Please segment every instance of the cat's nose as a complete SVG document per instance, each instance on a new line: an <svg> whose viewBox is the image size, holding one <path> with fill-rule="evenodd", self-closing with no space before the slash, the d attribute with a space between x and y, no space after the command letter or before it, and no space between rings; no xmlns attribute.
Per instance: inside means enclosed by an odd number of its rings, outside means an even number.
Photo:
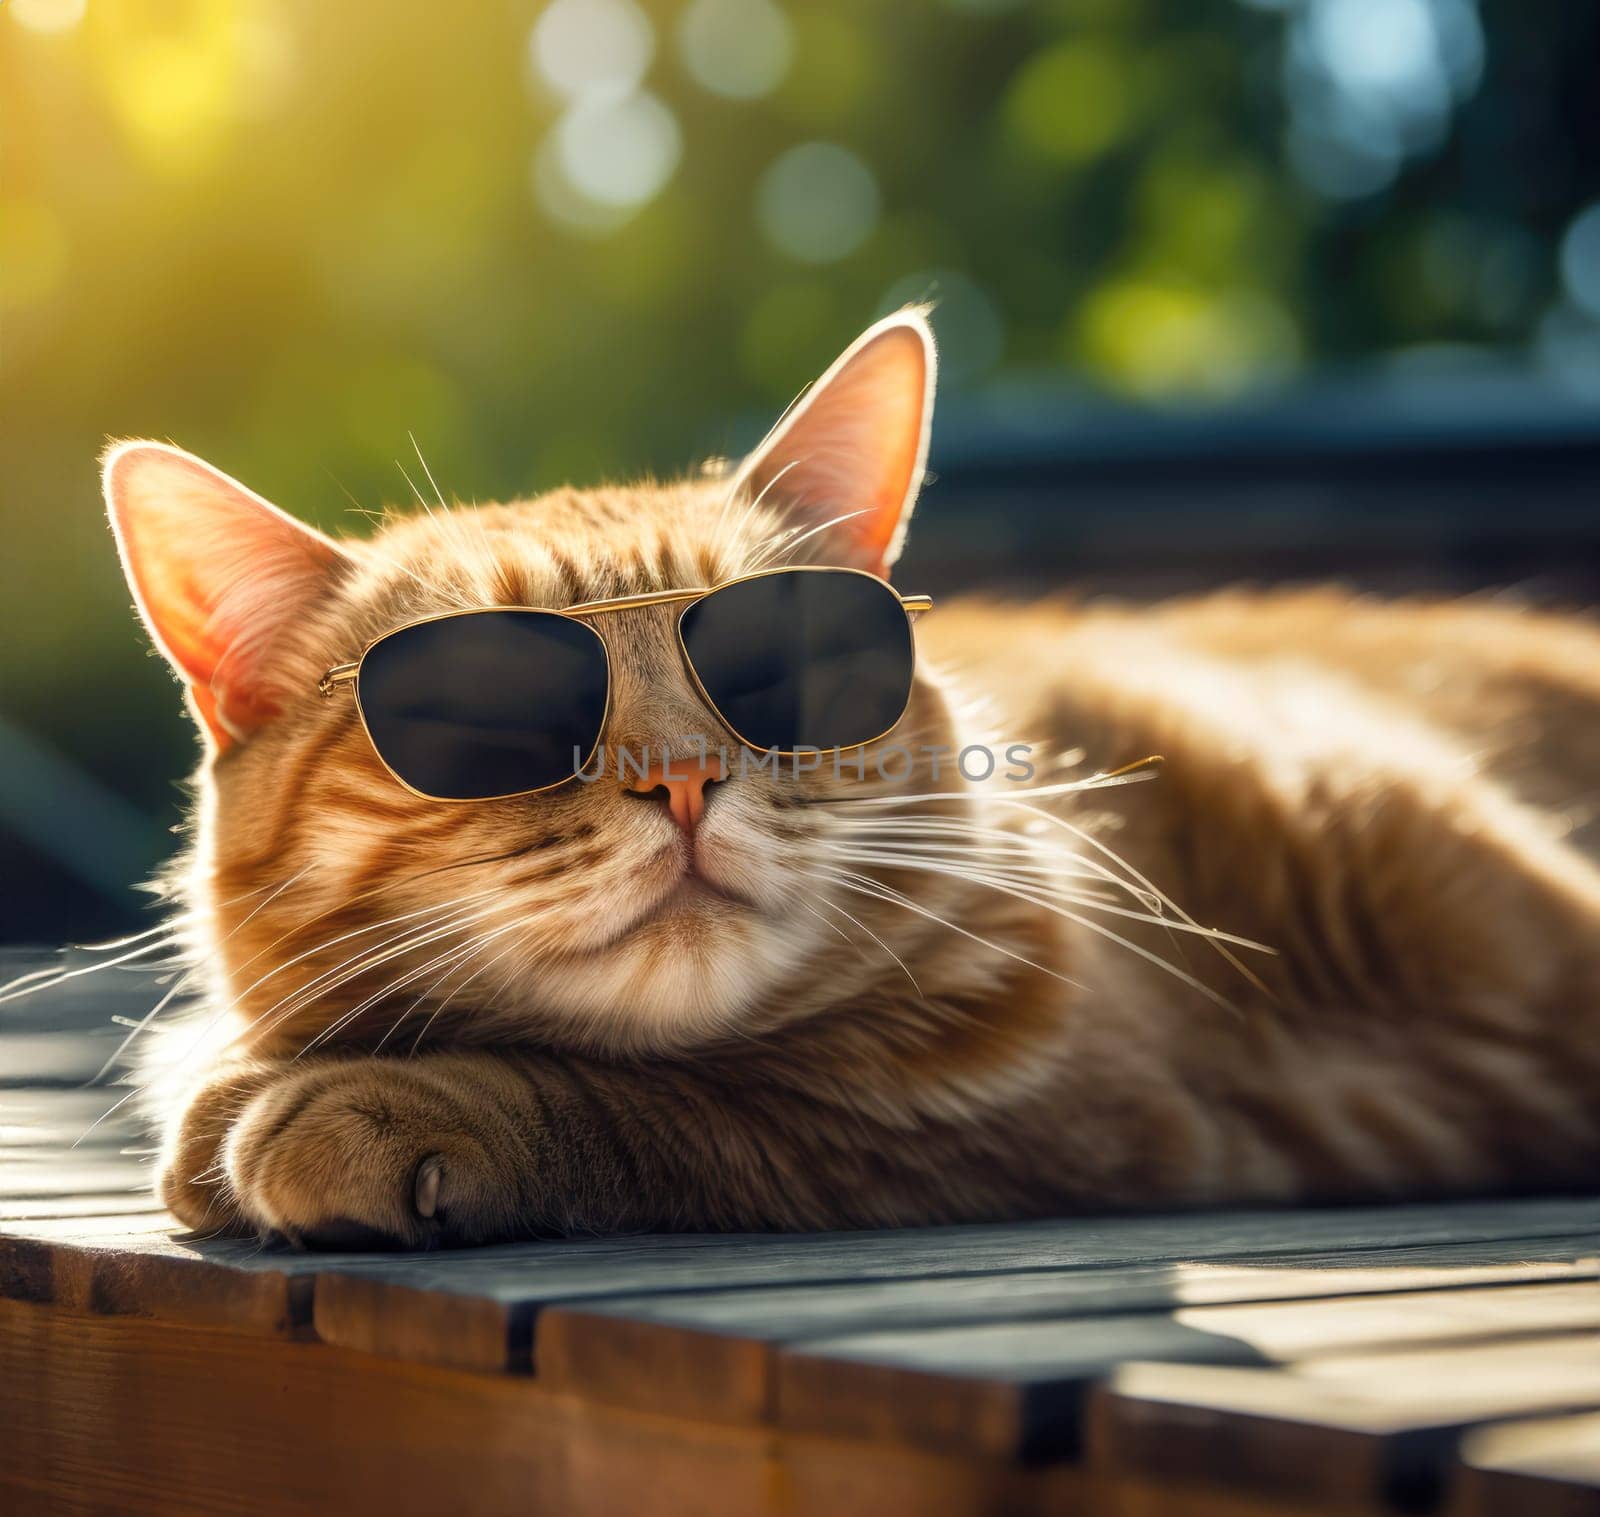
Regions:
<svg viewBox="0 0 1600 1517"><path fill-rule="evenodd" d="M692 834L705 812L705 788L726 778L726 768L719 755L707 755L703 757L676 758L652 766L641 775L628 771L622 781L626 789L643 796L661 792L673 818L686 834Z"/></svg>

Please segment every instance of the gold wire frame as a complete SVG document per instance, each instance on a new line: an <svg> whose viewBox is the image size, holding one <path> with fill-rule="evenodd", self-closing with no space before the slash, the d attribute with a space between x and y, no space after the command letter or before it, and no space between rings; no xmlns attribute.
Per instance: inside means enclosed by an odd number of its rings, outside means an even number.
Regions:
<svg viewBox="0 0 1600 1517"><path fill-rule="evenodd" d="M785 750L769 749L753 742L735 729L705 689L683 640L682 619L690 604L724 589L761 578L800 573L850 574L871 580L897 599L910 627L912 617L932 610L933 598L926 595L903 595L870 571L841 566L800 565L774 568L742 575L709 587L652 592L585 602L563 608L493 606L430 614L394 627L368 642L357 659L330 667L318 682L318 692L328 699L343 685L352 685L358 717L374 752L389 775L408 792L424 800L455 804L497 801L544 793L567 783L583 771L603 745L611 711L611 661L604 635L581 619L588 616L657 605L685 603L674 624L681 657L702 700L740 744L754 752L790 757L806 751L822 756L844 752L879 741L899 724L909 706L910 696L892 723L880 733L852 744L830 748ZM497 795L478 797L441 797L418 789L396 772L377 747L361 705L359 673L363 662L374 647L395 635L420 625L463 617L506 613L554 616L578 622L597 638L605 661L607 681L606 702L597 736L583 762L570 774L549 784Z"/></svg>

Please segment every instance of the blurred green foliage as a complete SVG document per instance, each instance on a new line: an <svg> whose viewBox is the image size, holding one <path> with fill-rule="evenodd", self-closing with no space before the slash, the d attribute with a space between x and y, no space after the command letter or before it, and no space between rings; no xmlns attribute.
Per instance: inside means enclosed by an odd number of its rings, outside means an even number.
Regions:
<svg viewBox="0 0 1600 1517"><path fill-rule="evenodd" d="M165 783L190 751L176 702L133 628L96 497L95 457L106 434L169 436L330 530L363 531L353 507L406 499L412 433L447 492L488 499L575 479L674 469L741 443L872 316L909 298L934 297L953 390L1005 375L1062 374L1149 400L1229 396L1319 365L1423 343L1530 345L1560 303L1558 242L1595 189L1592 107L1577 104L1596 41L1591 6L1489 0L1481 24L1472 1L1269 0L563 0L427 6L400 0L12 0L0 8L0 281L4 558L0 706L155 814L173 814Z"/></svg>

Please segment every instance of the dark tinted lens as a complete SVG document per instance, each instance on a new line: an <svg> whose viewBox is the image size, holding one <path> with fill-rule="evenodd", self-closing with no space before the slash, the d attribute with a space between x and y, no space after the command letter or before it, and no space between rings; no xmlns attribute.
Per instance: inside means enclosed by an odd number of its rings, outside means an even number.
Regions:
<svg viewBox="0 0 1600 1517"><path fill-rule="evenodd" d="M795 570L726 585L685 609L680 624L686 651L705 692L724 720L743 741L764 749L841 748L868 742L886 733L902 717L910 695L914 663L910 623L896 595L881 580L855 572Z"/></svg>
<svg viewBox="0 0 1600 1517"><path fill-rule="evenodd" d="M538 789L570 778L600 738L607 702L608 668L603 644L592 627L539 611L506 610L447 617L401 629L369 648L361 663L357 685L362 714L377 752L407 784L429 796L444 799L481 799Z"/></svg>

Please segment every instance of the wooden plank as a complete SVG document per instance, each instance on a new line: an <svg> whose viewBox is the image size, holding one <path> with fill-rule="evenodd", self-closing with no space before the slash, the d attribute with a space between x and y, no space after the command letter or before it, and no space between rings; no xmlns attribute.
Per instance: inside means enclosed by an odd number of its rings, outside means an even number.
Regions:
<svg viewBox="0 0 1600 1517"><path fill-rule="evenodd" d="M65 1245L49 1235L50 1223L40 1226L44 1236L0 1235L0 1297L55 1306L76 1312L153 1317L180 1323L228 1328L234 1332L301 1335L309 1333L314 1263L303 1255L268 1254L242 1239L187 1244L169 1234L170 1219L159 1213L154 1219L99 1218L73 1224ZM137 1234L128 1232L125 1222L151 1219L163 1229ZM95 1224L112 1226L107 1233L93 1231ZM139 1238L138 1250L127 1247L130 1237Z"/></svg>
<svg viewBox="0 0 1600 1517"><path fill-rule="evenodd" d="M1088 1461L1104 1479L1158 1477L1174 1490L1225 1489L1298 1500L1313 1492L1325 1503L1378 1507L1391 1502L1418 1509L1437 1500L1461 1430L1487 1421L1600 1406L1600 1334L1582 1333L1559 1337L1457 1345L1419 1352L1318 1358L1285 1368L1258 1369L1146 1363L1124 1364L1091 1399L1087 1428Z"/></svg>
<svg viewBox="0 0 1600 1517"><path fill-rule="evenodd" d="M1073 1456L1078 1451L1080 1414L1087 1387L1129 1358L1225 1365L1263 1363L1262 1357L1246 1343L1186 1328L1161 1313L987 1327L935 1332L869 1335L792 1348L778 1353L774 1377L776 1422L782 1429L940 1449L964 1449L990 1457L1039 1459Z"/></svg>
<svg viewBox="0 0 1600 1517"><path fill-rule="evenodd" d="M871 1514L875 1517L1034 1517L1065 1517L1069 1514L1104 1514L1107 1509L1097 1502L1091 1485L1080 1468L1060 1463L1028 1465L966 1457L953 1453L789 1434L776 1437L782 1510L811 1517L845 1517L849 1514ZM635 1504L634 1511L651 1509L648 1502Z"/></svg>
<svg viewBox="0 0 1600 1517"><path fill-rule="evenodd" d="M5 1234L32 1233L31 1223L76 1218L102 1218L162 1213L150 1189L150 1138L140 1128L125 1092L106 1088L0 1088L0 1256L6 1252ZM75 1048L79 1077L94 1073L105 1056L88 1040L74 1033L61 1039ZM0 1069L14 1073L17 1038L8 1032L0 1038Z"/></svg>
<svg viewBox="0 0 1600 1517"><path fill-rule="evenodd" d="M936 1447L973 1447L992 1454L1070 1453L1079 1445L1078 1415L1088 1386L1122 1363L1138 1359L1217 1364L1288 1363L1336 1355L1345 1364L1361 1353L1388 1354L1422 1344L1575 1333L1590 1346L1600 1376L1600 1290L1585 1282L1180 1309L1171 1313L871 1334L799 1345L779 1354L776 1381L779 1425L840 1435L905 1440ZM1302 1361L1296 1373L1313 1372Z"/></svg>
<svg viewBox="0 0 1600 1517"><path fill-rule="evenodd" d="M68 1155L48 1148L19 1160L0 1160L0 1196L7 1198L0 1205L0 1219L21 1213L23 1203L62 1197L120 1194L126 1196L148 1193L148 1170L143 1164L130 1161L117 1154L88 1156Z"/></svg>
<svg viewBox="0 0 1600 1517"><path fill-rule="evenodd" d="M538 1320L539 1368L547 1383L630 1406L648 1392L634 1365L650 1364L649 1384L671 1385L674 1403L699 1416L732 1420L759 1418L770 1400L774 1345L855 1334L1168 1309L1191 1304L1284 1300L1544 1281L1600 1279L1600 1239L1586 1235L1511 1247L1501 1242L1212 1262L1186 1262L910 1280L828 1282L805 1286L632 1295L545 1308ZM484 1341L441 1337L454 1364L477 1368L469 1354L492 1361L501 1350L486 1323ZM423 1333L419 1342L390 1344L384 1351L427 1355L436 1351L436 1340ZM369 1333L362 1346L378 1347Z"/></svg>
<svg viewBox="0 0 1600 1517"><path fill-rule="evenodd" d="M1094 1493L1091 1504L1079 1509L1086 1514L1112 1514L1116 1517L1391 1517L1363 1503L1352 1505L1305 1491L1266 1496L1241 1490L1180 1484L1153 1478L1125 1477L1111 1483L1089 1477L1088 1486Z"/></svg>
<svg viewBox="0 0 1600 1517"><path fill-rule="evenodd" d="M1327 1299L1296 1303L1232 1304L1183 1308L1172 1315L1184 1326L1245 1341L1271 1361L1287 1363L1335 1354L1347 1357L1368 1352L1385 1353L1397 1346L1571 1333L1592 1334L1600 1327L1600 1291L1590 1279L1583 1281Z"/></svg>
<svg viewBox="0 0 1600 1517"><path fill-rule="evenodd" d="M0 1298L55 1304L74 1311L150 1317L254 1333L304 1335L310 1332L312 1284L318 1271L336 1265L347 1256L268 1251L250 1239L198 1239L175 1231L171 1217L157 1211L21 1220L6 1223L0 1233Z"/></svg>
<svg viewBox="0 0 1600 1517"><path fill-rule="evenodd" d="M0 1153L15 1147L51 1146L74 1143L107 1134L107 1140L119 1143L137 1129L129 1103L107 1116L128 1092L100 1087L41 1088L29 1086L16 1087L0 1085ZM0 1032L0 1067L9 1070L10 1041Z"/></svg>
<svg viewBox="0 0 1600 1517"><path fill-rule="evenodd" d="M780 1341L839 1336L870 1330L895 1330L1125 1311L1419 1291L1473 1286L1600 1278L1600 1236L1578 1234L1563 1238L1440 1245L1428 1247L1129 1264L968 1275L815 1282L803 1285L623 1295L587 1302L583 1311Z"/></svg>
<svg viewBox="0 0 1600 1517"><path fill-rule="evenodd" d="M0 1004L0 1100L8 1094L6 1087L53 1084L70 1088L93 1076L126 1039L129 1029L114 1018L140 1019L172 989L172 971L155 973L127 964L110 964L107 955L72 949L56 954L0 949L0 992L20 992ZM27 988L15 985L18 977L45 970L50 974L33 980ZM49 978L63 974L71 976L52 984Z"/></svg>
<svg viewBox="0 0 1600 1517"><path fill-rule="evenodd" d="M171 1221L149 1190L148 1139L140 1131L122 1091L75 1087L20 1087L0 1086L0 1297L46 1302L57 1297L84 1302L95 1295L94 1276L113 1250L129 1244L136 1253L167 1255ZM82 1004L40 1007L26 1001L0 1008L0 1080L37 1070L37 1058L25 1064L15 1057L26 1041L17 1037L13 1025L19 1015L49 1015L76 1027L86 1014ZM80 1080L96 1072L120 1037L92 1036L80 1029L51 1036L76 1051L57 1060L57 1068L72 1068ZM119 1033L103 1009L94 1013L96 1025L109 1034ZM116 1277L125 1284L127 1271L118 1267ZM286 1308L281 1302L272 1315L282 1316Z"/></svg>
<svg viewBox="0 0 1600 1517"><path fill-rule="evenodd" d="M77 1512L126 1514L130 1517L263 1517L296 1514L467 1512L483 1517L550 1511L580 1516L641 1510L739 1516L771 1510L773 1474L769 1436L757 1430L714 1428L634 1413L600 1411L512 1377L473 1376L382 1361L335 1348L122 1318L81 1317L57 1310L0 1301L0 1507L11 1517Z"/></svg>
<svg viewBox="0 0 1600 1517"><path fill-rule="evenodd" d="M775 1412L775 1348L758 1327L750 1333L706 1332L636 1317L625 1309L615 1313L555 1308L542 1312L538 1323L537 1373L546 1385L616 1405L641 1406L658 1393L689 1415L709 1420L756 1423L774 1420ZM747 1313L757 1315L763 1291L752 1291Z"/></svg>
<svg viewBox="0 0 1600 1517"><path fill-rule="evenodd" d="M545 1306L609 1297L917 1279L1098 1267L1117 1268L1341 1251L1600 1235L1600 1200L1562 1198L1355 1209L1073 1219L1015 1224L808 1235L682 1235L561 1241L426 1255L369 1256L331 1266L316 1293L329 1306L318 1331L347 1346L430 1357L462 1367L493 1369L523 1354L521 1342L494 1340L495 1323L518 1335ZM457 1336L462 1315L441 1298L475 1297L474 1331L466 1341Z"/></svg>
<svg viewBox="0 0 1600 1517"><path fill-rule="evenodd" d="M1074 1509L1081 1482L1072 1470L1016 1468L944 1454L876 1450L816 1439L787 1442L766 1429L721 1427L591 1404L546 1390L533 1381L394 1363L323 1344L289 1342L127 1318L82 1317L58 1310L0 1301L0 1508L10 1517L116 1513L120 1517L347 1517L351 1513L470 1513L472 1517L523 1517L531 1511L597 1517L633 1512L704 1517L836 1517L844 1511L915 1512L921 1517L1044 1517Z"/></svg>
<svg viewBox="0 0 1600 1517"><path fill-rule="evenodd" d="M81 1032L50 1029L19 1030L7 1028L2 1042L4 1078L7 1084L41 1088L53 1086L74 1087L92 1076L115 1048L120 1038L95 1037Z"/></svg>
<svg viewBox="0 0 1600 1517"><path fill-rule="evenodd" d="M168 1231L179 1226L153 1196L119 1190L105 1193L92 1192L16 1199L0 1205L0 1247L6 1236L36 1232L36 1224L77 1222L95 1224L105 1220L127 1218L130 1224L130 1243L146 1230L134 1220L154 1216L162 1218Z"/></svg>
<svg viewBox="0 0 1600 1517"><path fill-rule="evenodd" d="M265 1253L252 1242L238 1240L186 1241L173 1235L177 1225L151 1194L148 1141L122 1091L110 1088L0 1088L0 1295L84 1312L141 1315L253 1333L299 1335L309 1331L312 1280L317 1264L303 1257ZM121 1033L98 1012L111 1037L92 1038L81 1030L60 1036L74 1047L78 1073L94 1073ZM0 1039L0 1060L10 1072L19 1040L9 1030ZM75 1005L66 1019L85 1013ZM100 995L120 993L104 985Z"/></svg>
<svg viewBox="0 0 1600 1517"><path fill-rule="evenodd" d="M1521 1517L1600 1517L1600 1413L1499 1425L1475 1430L1463 1440L1460 1465L1455 1473L1449 1509L1453 1517L1501 1517L1509 1512Z"/></svg>
<svg viewBox="0 0 1600 1517"><path fill-rule="evenodd" d="M416 1291L395 1287L387 1280L368 1273L328 1269L317 1273L313 1299L313 1325L317 1336L330 1343L394 1358L480 1372L531 1373L534 1307L529 1303L489 1294L478 1295L459 1291Z"/></svg>
<svg viewBox="0 0 1600 1517"><path fill-rule="evenodd" d="M127 1154L129 1180L142 1184L146 1176L137 1162L154 1150L151 1140L142 1127L127 1090L76 1084L62 1087L0 1086L0 1158L11 1163L50 1158L74 1162L87 1156L102 1158L136 1148L140 1152ZM8 1067L13 1039L0 1035L0 1067Z"/></svg>

